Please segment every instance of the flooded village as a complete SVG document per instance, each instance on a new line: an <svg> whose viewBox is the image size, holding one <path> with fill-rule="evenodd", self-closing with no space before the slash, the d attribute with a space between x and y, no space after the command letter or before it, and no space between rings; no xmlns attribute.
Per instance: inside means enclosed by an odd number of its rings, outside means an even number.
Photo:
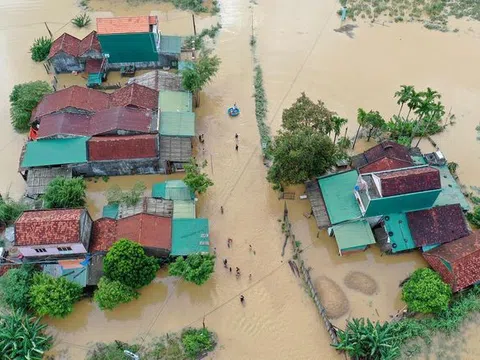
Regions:
<svg viewBox="0 0 480 360"><path fill-rule="evenodd" d="M429 267L440 275L450 292L465 294L480 280L478 231L469 220L478 194L478 124L480 89L475 70L480 57L480 22L449 17L450 32L429 30L419 21L394 21L390 18L343 18L348 12L349 2L303 0L299 3L264 0L220 0L216 14L178 10L172 3L117 0L64 1L52 0L4 0L0 5L3 81L0 104L4 120L1 124L0 195L17 200L27 197L28 207L4 234L3 264L35 263L46 275L64 279L89 289L65 317L45 315L42 320L54 343L44 358L65 359L90 359L97 342L138 344L141 350L158 337L192 328L215 332L216 349L200 354L210 359L342 359L347 355L330 345L341 340L339 334L353 318L384 322L411 316L402 297L405 281L415 270ZM283 111L292 107L303 92L345 120L340 132L329 132L332 141L349 140L348 158L304 182L275 191L269 181L273 162L265 139L285 130ZM134 295L111 310L102 309L91 293L101 280L112 245L122 237L131 240L148 255L167 262L194 254L215 254L214 272L202 286L172 274L164 264L144 286L134 287ZM390 140L378 132L367 142L366 124L357 139L358 109L378 111L386 121L397 114L408 117L408 100L402 110L395 94L404 85L413 85L420 93L432 88L441 95L445 118L453 121L431 137L412 132L411 148ZM410 347L401 353L403 357L447 359L479 359L477 318L469 317L454 334L432 334L432 346ZM184 40L221 23L218 33L203 41L220 62L218 71L197 95L183 89L182 72L201 58L201 52ZM39 80L54 86L54 91L41 97L29 120L27 133L15 131L10 121L10 94L14 85ZM69 179L85 177L86 199L81 209L43 209L48 183L59 176ZM191 158L213 183L206 191L192 192L185 179ZM53 40L47 61L38 63L31 60L30 45L42 35ZM92 22L79 29L70 20L86 12ZM135 203L113 199L134 193L139 197Z"/></svg>

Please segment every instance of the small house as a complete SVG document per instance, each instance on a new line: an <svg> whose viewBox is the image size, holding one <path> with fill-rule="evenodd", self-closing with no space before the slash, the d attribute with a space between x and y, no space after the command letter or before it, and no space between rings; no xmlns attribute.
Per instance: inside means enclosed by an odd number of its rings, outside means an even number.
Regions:
<svg viewBox="0 0 480 360"><path fill-rule="evenodd" d="M37 210L25 211L17 220L14 225L15 231L15 245L24 257L50 257L54 256L61 257L71 257L87 253L89 248L92 225L92 220L86 209L57 209L55 210Z"/></svg>
<svg viewBox="0 0 480 360"><path fill-rule="evenodd" d="M334 234L339 250L339 255L352 252L363 251L371 244L376 243L370 225L367 220L357 220L355 221L350 221L335 225L330 228L331 234Z"/></svg>
<svg viewBox="0 0 480 360"><path fill-rule="evenodd" d="M358 155L352 157L351 164L355 168L361 173L368 173L410 167L414 165L412 158L409 153L408 148L393 141L384 141L377 145Z"/></svg>
<svg viewBox="0 0 480 360"><path fill-rule="evenodd" d="M192 104L193 104L192 97L192 93L188 92L178 91L160 91L158 97L158 103L159 107L162 112L192 112L193 109Z"/></svg>
<svg viewBox="0 0 480 360"><path fill-rule="evenodd" d="M58 263L50 264L46 264L42 266L43 271L44 273L56 278L64 277L69 281L77 284L85 288L88 284L88 276L89 270L88 265L84 263L85 259L81 258L82 259L63 260L59 260Z"/></svg>
<svg viewBox="0 0 480 360"><path fill-rule="evenodd" d="M480 232L476 231L467 236L452 242L446 243L432 250L423 253L423 256L432 268L441 275L442 279L451 286L453 291L456 292L480 282Z"/></svg>
<svg viewBox="0 0 480 360"><path fill-rule="evenodd" d="M159 70L154 70L143 74L139 75L128 80L128 84L136 83L150 88L159 91L182 91L182 76L171 72Z"/></svg>
<svg viewBox="0 0 480 360"><path fill-rule="evenodd" d="M172 226L172 243L171 256L186 256L198 253L204 254L209 252L209 247L210 243L209 238L209 226L208 219L201 218L193 219L180 218L178 219L173 219Z"/></svg>
<svg viewBox="0 0 480 360"><path fill-rule="evenodd" d="M117 90L111 94L111 100L110 107L132 107L137 108L154 110L158 109L158 91L152 89L138 84L133 83L125 86Z"/></svg>
<svg viewBox="0 0 480 360"><path fill-rule="evenodd" d="M196 218L195 195L182 180L171 180L161 183L157 183L152 186L152 198L171 200L173 201L173 219L182 218Z"/></svg>

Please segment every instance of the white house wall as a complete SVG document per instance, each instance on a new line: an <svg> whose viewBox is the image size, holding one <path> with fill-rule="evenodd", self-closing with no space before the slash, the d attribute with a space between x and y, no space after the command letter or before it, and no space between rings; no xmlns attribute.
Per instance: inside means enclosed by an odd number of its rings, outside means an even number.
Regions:
<svg viewBox="0 0 480 360"><path fill-rule="evenodd" d="M65 244L45 245L41 245L29 247L25 246L26 247L18 247L18 249L23 256L28 257L38 257L52 255L60 255L79 254L83 254L87 253L87 252L83 244L79 243L73 244ZM60 247L71 247L73 251L59 251L57 248ZM39 253L34 250L39 248L48 250L45 252Z"/></svg>

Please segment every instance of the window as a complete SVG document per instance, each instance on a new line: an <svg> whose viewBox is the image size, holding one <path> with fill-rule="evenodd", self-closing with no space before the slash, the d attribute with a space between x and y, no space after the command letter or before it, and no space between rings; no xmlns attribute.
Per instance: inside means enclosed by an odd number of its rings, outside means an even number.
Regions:
<svg viewBox="0 0 480 360"><path fill-rule="evenodd" d="M36 248L38 249L34 249L36 253L45 253L48 251L44 248Z"/></svg>
<svg viewBox="0 0 480 360"><path fill-rule="evenodd" d="M61 252L73 251L72 250L72 248L70 247L58 247L57 250Z"/></svg>

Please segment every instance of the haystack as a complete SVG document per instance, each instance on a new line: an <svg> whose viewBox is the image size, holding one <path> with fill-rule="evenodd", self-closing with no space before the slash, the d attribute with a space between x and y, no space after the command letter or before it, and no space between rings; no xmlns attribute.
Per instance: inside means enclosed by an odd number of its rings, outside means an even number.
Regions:
<svg viewBox="0 0 480 360"><path fill-rule="evenodd" d="M349 308L349 302L344 292L336 282L329 278L324 276L319 276L315 281L315 285L321 302L326 309L327 315L330 319L335 319L340 317L344 315L348 312Z"/></svg>
<svg viewBox="0 0 480 360"><path fill-rule="evenodd" d="M377 292L378 287L376 281L369 275L362 272L355 271L347 274L344 280L345 285L349 288L360 292L366 295L372 295Z"/></svg>

